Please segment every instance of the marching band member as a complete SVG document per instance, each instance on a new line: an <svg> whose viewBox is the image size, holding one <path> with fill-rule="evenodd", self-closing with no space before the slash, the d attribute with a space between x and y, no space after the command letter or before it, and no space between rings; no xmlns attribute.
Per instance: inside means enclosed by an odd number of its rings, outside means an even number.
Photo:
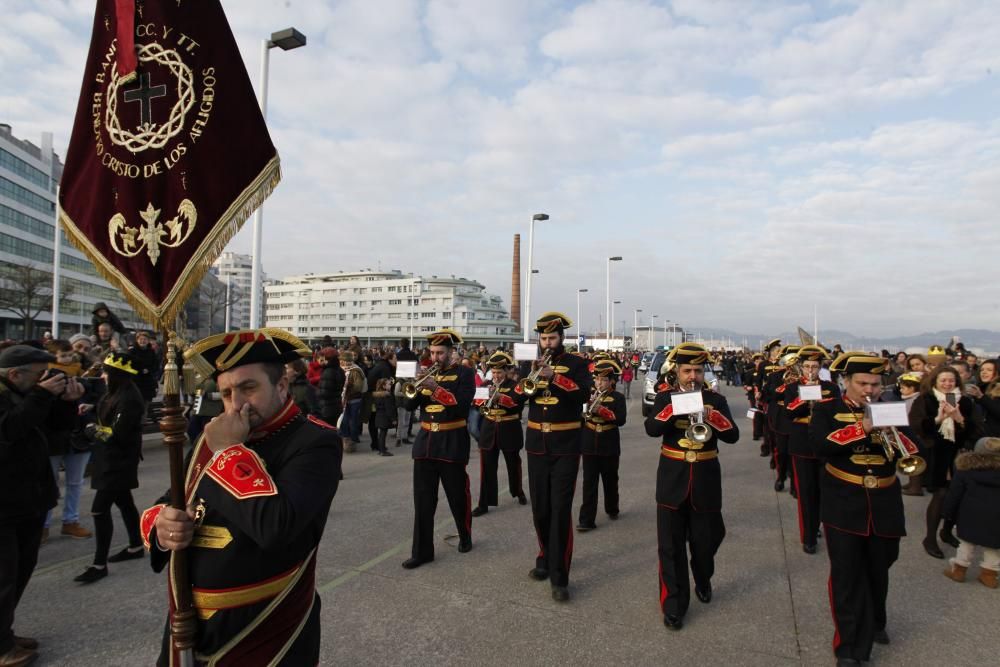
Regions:
<svg viewBox="0 0 1000 667"><path fill-rule="evenodd" d="M526 398L524 394L515 392L517 383L508 377L508 371L513 365L513 359L506 353L498 351L489 357L487 364L491 370L492 380L489 399L478 399L474 402L480 409L484 417L478 442L480 458L480 494L477 507L473 509L472 516L477 517L487 513L489 506L498 506L498 479L497 470L501 451L504 457L507 469L509 489L512 497L517 499L521 505L527 504L522 484L522 470L520 452L524 443L524 436L521 424L521 414Z"/></svg>
<svg viewBox="0 0 1000 667"><path fill-rule="evenodd" d="M790 420L788 449L790 454L797 500L801 544L804 552L811 555L817 552L816 543L820 518L820 476L821 466L810 443L808 431L814 402L801 399L797 387L819 385L821 400L840 397L839 388L832 382L819 379L819 371L823 361L829 356L821 346L803 346L797 354L801 375L797 384L786 389L786 410Z"/></svg>
<svg viewBox="0 0 1000 667"><path fill-rule="evenodd" d="M718 440L733 444L740 438L726 399L721 395L706 389L704 385L704 367L709 355L703 346L686 342L672 349L666 359L672 364L677 386L686 391L701 391L705 408L703 420L711 429L711 435L702 443L687 438L691 419L686 415L674 415L670 390L659 392L645 424L647 435L662 438L656 489L660 593L661 608L666 626L673 630L681 630L690 599L690 589L687 552L690 548L692 573L695 581L695 593L700 601L707 604L712 598L711 578L714 572L714 557L725 536L725 528L722 516L721 469L718 459Z"/></svg>
<svg viewBox="0 0 1000 667"><path fill-rule="evenodd" d="M475 391L475 371L458 363L453 356L454 345L463 343L461 336L449 328L426 335L432 366L426 374L404 389L407 410L420 409L420 429L411 448L414 462L413 484L415 517L411 557L401 564L406 569L412 569L434 560L433 531L439 484L444 489L459 535L458 551L463 554L471 550L471 499L466 468L470 452L470 441L467 419Z"/></svg>
<svg viewBox="0 0 1000 667"><path fill-rule="evenodd" d="M786 345L779 350L778 370L768 376L766 386L768 427L772 435L772 444L773 466L776 472L775 491L780 492L784 490L789 468L789 430L790 420L785 409L786 400L785 393L794 371L790 372L796 361L795 352L801 347L797 345Z"/></svg>
<svg viewBox="0 0 1000 667"><path fill-rule="evenodd" d="M572 506L580 460L581 409L589 397L591 382L586 360L565 350L563 343L565 329L573 325L567 316L556 312L542 314L536 323L542 359L532 364L535 370L519 384L517 390L530 395L526 448L533 521L540 550L529 576L538 581L550 580L553 600L563 602L569 599L568 582L573 546Z"/></svg>
<svg viewBox="0 0 1000 667"><path fill-rule="evenodd" d="M340 477L342 445L335 428L301 413L290 396L284 363L310 355L310 350L295 337L282 330L264 328L215 335L193 344L184 356L216 378L225 410L208 423L188 458L186 480L187 512L169 507L166 496L141 516L141 531L154 571L168 569L171 592L179 581L168 552L187 549L188 571L198 623L194 649L202 664L318 664L320 647L320 602L315 585L316 554ZM169 628L175 614L175 597L172 593L158 666L179 665L181 656L172 645Z"/></svg>
<svg viewBox="0 0 1000 667"><path fill-rule="evenodd" d="M779 372L781 368L778 363L781 352L781 342L779 337L768 342L764 348L765 360L754 379L754 387L757 406L763 412L763 443L761 447L761 455L770 457L770 465L773 470L776 465L774 454L773 432L770 426L773 416L769 416L770 402L769 388L772 376Z"/></svg>
<svg viewBox="0 0 1000 667"><path fill-rule="evenodd" d="M756 386L759 378L763 373L764 357L763 353L754 353L751 358L752 366L743 377L744 385L748 403L753 410L752 431L752 437L754 441L762 440L764 432L765 417L757 400ZM761 448L761 457L767 457L768 453L763 442Z"/></svg>
<svg viewBox="0 0 1000 667"><path fill-rule="evenodd" d="M626 419L626 401L623 394L615 390L615 380L621 370L616 362L609 359L594 362L594 395L584 414L584 429L582 433L581 449L583 465L582 505L580 509L577 531L584 532L594 529L597 510L599 480L603 482L605 510L610 519L616 520L619 513L619 479L618 474L621 451L619 427L624 426Z"/></svg>
<svg viewBox="0 0 1000 667"><path fill-rule="evenodd" d="M831 567L829 584L831 609L835 623L833 646L838 665L857 665L870 659L873 642L888 644L886 629L886 601L889 581L888 570L898 557L900 538L906 534L902 497L894 463L895 451L887 448L879 441L880 433L865 414L865 403L878 399L888 360L863 353L848 352L839 356L830 366L830 371L842 374L844 381L844 396L826 399L814 405L809 430L809 437L815 452L824 462L821 478L821 515ZM915 452L917 447L905 436L898 434L908 453Z"/></svg>

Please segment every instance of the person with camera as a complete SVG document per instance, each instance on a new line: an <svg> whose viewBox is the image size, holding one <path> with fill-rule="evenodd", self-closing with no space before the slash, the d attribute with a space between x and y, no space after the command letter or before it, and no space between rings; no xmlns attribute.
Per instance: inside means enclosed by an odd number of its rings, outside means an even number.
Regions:
<svg viewBox="0 0 1000 667"><path fill-rule="evenodd" d="M15 610L36 565L45 515L56 503L58 492L52 473L42 426L47 423L71 422L75 416L75 403L83 394L83 388L75 379L48 369L48 365L56 360L51 354L28 345L13 345L0 352L0 667L17 667L35 661L38 642L32 638L15 636L13 629Z"/></svg>
<svg viewBox="0 0 1000 667"><path fill-rule="evenodd" d="M102 378L107 386L107 392L96 408L98 422L88 425L88 433L95 441L92 462L91 485L96 491L91 510L96 532L96 546L93 564L73 580L83 584L93 583L108 576L107 563L143 558L144 551L139 522L139 514L130 491L138 487L138 467L141 457L142 425L145 414L145 403L134 379L139 373L135 360L127 353L111 353L104 359ZM113 534L113 521L109 513L113 504L119 508L129 536L129 546L109 558L108 554Z"/></svg>

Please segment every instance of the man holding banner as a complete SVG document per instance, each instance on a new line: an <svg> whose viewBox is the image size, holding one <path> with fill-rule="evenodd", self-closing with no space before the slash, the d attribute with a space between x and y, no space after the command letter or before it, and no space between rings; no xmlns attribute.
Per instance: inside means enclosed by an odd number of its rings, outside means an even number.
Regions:
<svg viewBox="0 0 1000 667"><path fill-rule="evenodd" d="M216 665L246 664L247 646L253 645L253 664L316 664L319 650L318 605L312 587L313 556L303 552L317 543L339 476L340 445L334 431L291 413L280 378L270 376L287 355L298 356L301 343L283 332L249 331L197 343L196 356L212 363L202 376L217 374L227 410L207 426L186 479L183 455L185 422L180 408L174 319L224 246L280 181L280 163L219 0L197 2L98 0L80 98L58 196L59 221L67 237L91 260L99 274L117 287L136 312L167 338L162 431L170 454L171 510L145 515L155 564L162 568L170 555L170 638L159 664L189 665L209 659ZM215 589L253 587L242 607L217 594ZM315 458L309 471L297 471L286 461L292 453L307 451ZM247 553L246 562L228 568L229 554ZM310 482L318 475L324 478L322 494ZM258 623L267 607L267 624Z"/></svg>

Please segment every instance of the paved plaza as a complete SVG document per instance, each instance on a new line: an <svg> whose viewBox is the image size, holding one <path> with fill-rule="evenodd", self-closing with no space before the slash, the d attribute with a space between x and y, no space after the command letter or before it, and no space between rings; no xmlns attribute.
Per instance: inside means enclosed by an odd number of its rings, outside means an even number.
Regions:
<svg viewBox="0 0 1000 667"><path fill-rule="evenodd" d="M410 447L395 449L395 458L380 458L365 451L345 456L344 479L333 504L318 557L317 582L322 600L322 665L694 665L832 665L830 645L833 631L827 596L828 561L821 541L819 554L810 557L800 550L795 499L772 490L773 475L751 437L743 393L724 387L743 436L736 445L720 444L727 534L718 556L712 604L703 605L693 599L681 633L664 629L658 607L654 488L659 444L643 432L637 381L622 439L620 520L612 523L599 511L597 531L575 535L569 604L553 602L547 584L528 579L537 549L529 511L505 494L505 470L501 463L501 505L473 522L474 550L461 555L447 536L455 532L443 493L438 506L435 562L409 572L399 565L409 554L412 513ZM90 562L94 541L60 537L56 518L52 538L42 548L39 565L18 610L17 631L41 641L39 665L151 665L157 656L166 607L165 577L152 573L147 560L110 565L110 577L83 587L71 581ZM986 665L1000 662L1000 639L995 629L1000 596L972 579L961 586L943 577L944 562L929 558L920 546L926 498L905 498L909 536L902 541L900 561L891 570L888 629L892 645L874 647L873 665ZM158 439L147 439L136 501L145 508L167 487L167 459ZM474 503L479 485L479 458L475 452L469 466ZM112 552L125 543L125 531L118 522ZM82 506L88 510L94 492L86 491Z"/></svg>

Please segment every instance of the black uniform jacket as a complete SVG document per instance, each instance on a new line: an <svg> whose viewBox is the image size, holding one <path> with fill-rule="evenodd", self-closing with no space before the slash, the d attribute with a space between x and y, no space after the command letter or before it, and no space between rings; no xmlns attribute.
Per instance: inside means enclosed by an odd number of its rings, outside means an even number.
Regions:
<svg viewBox="0 0 1000 667"><path fill-rule="evenodd" d="M762 385L762 401L765 405L768 426L773 430L783 433L778 427L784 423L779 416L784 407L784 391L785 387L783 382L784 370L775 365L765 376Z"/></svg>
<svg viewBox="0 0 1000 667"><path fill-rule="evenodd" d="M488 451L498 447L504 451L518 451L524 446L524 436L521 421L521 416L527 396L516 391L517 382L507 379L502 382L499 389L500 395L495 401L480 425L479 449ZM475 404L480 406L486 403L486 399L476 399Z"/></svg>
<svg viewBox="0 0 1000 667"><path fill-rule="evenodd" d="M142 425L145 415L144 399L135 383L125 383L114 393L106 394L97 406L98 426L109 430L107 436L99 437L93 446L91 485L93 489L122 490L138 488L138 467L141 459L142 441Z"/></svg>
<svg viewBox="0 0 1000 667"><path fill-rule="evenodd" d="M412 451L412 459L430 459L464 464L468 462L470 451L470 438L466 422L475 392L474 370L456 364L437 373L434 378L438 386L433 392L428 389L420 389L415 397L407 400L405 406L408 411L421 407L421 427L415 439Z"/></svg>
<svg viewBox="0 0 1000 667"><path fill-rule="evenodd" d="M46 423L71 423L75 419L76 403L59 399L46 390L36 385L23 394L17 390L4 379L0 379L0 522L7 523L38 518L57 503L58 491L51 469L42 426Z"/></svg>
<svg viewBox="0 0 1000 667"><path fill-rule="evenodd" d="M551 364L555 374L550 381L539 381L537 391L529 400L528 428L526 435L526 451L530 454L579 455L582 420L582 406L589 398L593 379L588 369L588 361L580 356L567 352L561 347L552 355ZM574 423L578 425L576 429L565 427ZM533 428L531 424L539 424L542 428Z"/></svg>
<svg viewBox="0 0 1000 667"><path fill-rule="evenodd" d="M245 587L270 580L282 580L301 569L305 578L307 608L315 593L310 556L320 543L333 497L338 489L343 447L335 429L313 417L305 417L290 399L269 423L258 428L243 445L235 445L212 456L202 435L188 458L188 502L197 506L204 515L188 553L190 583L195 590L195 605L199 613L195 652L210 656L252 623L279 591L262 600L212 611L212 605L226 606L226 597L204 594L208 599L199 605L199 588L206 592ZM141 526L155 572L165 568L170 554L160 549L156 541L155 518L165 505L160 504L143 513ZM258 638L276 630L284 623L302 621L272 615L256 629ZM319 623L305 626L296 642L318 642Z"/></svg>
<svg viewBox="0 0 1000 667"><path fill-rule="evenodd" d="M656 503L676 510L688 497L695 511L720 511L722 503L721 469L717 456L719 440L734 444L739 438L739 432L724 396L703 388L703 403L714 408L705 421L714 431L707 443L696 443L684 437L690 422L689 415L673 415L670 390L659 392L645 424L647 434L654 437L662 437L661 452L657 474Z"/></svg>
<svg viewBox="0 0 1000 667"><path fill-rule="evenodd" d="M626 422L627 411L625 398L623 394L614 390L602 398L599 407L595 407L591 414L585 415L584 425L581 441L581 451L582 455L620 456L621 452L619 427L624 426Z"/></svg>
<svg viewBox="0 0 1000 667"><path fill-rule="evenodd" d="M785 387L785 403L784 410L787 416L789 440L789 452L794 455L806 458L815 458L815 454L809 439L809 427L812 412L811 401L802 401L798 395L798 386L805 383ZM832 382L820 380L821 393L823 400L831 398L839 398L841 394L838 386Z"/></svg>
<svg viewBox="0 0 1000 667"><path fill-rule="evenodd" d="M827 399L814 405L809 430L809 438L815 452L824 462L821 481L821 520L829 526L860 535L877 535L883 537L899 537L906 534L900 483L896 480L896 462L887 458L883 446L873 440L872 435L864 432L861 423L864 413L863 406L855 404L846 397ZM907 439L915 451L917 446Z"/></svg>

